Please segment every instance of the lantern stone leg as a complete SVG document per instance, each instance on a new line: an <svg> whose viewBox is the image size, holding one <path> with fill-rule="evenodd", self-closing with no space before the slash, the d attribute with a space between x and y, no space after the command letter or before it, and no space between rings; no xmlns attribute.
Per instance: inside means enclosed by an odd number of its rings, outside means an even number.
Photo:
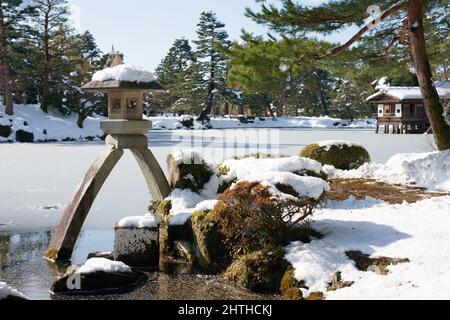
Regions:
<svg viewBox="0 0 450 320"><path fill-rule="evenodd" d="M66 209L62 218L50 242L49 247L45 255L46 258L52 261L59 261L70 260L74 247L86 218L101 188L115 166L124 154L124 150L118 150L111 146L107 146L106 151L101 155L97 159L88 171L82 183L79 187Z"/></svg>
<svg viewBox="0 0 450 320"><path fill-rule="evenodd" d="M142 148L140 149L131 149L131 150L141 169L148 186L151 195L154 200L162 200L168 196L169 192L169 185L163 171L160 166L158 162L153 154L150 149L146 148Z"/></svg>

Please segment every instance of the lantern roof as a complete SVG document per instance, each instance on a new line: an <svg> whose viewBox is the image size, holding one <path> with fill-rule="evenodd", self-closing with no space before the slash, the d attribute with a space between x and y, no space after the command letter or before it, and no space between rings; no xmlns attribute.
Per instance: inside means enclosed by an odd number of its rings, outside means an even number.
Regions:
<svg viewBox="0 0 450 320"><path fill-rule="evenodd" d="M110 56L111 66L95 73L92 78L92 81L84 85L81 89L88 91L119 90L133 89L136 90L165 90L163 86L156 81L154 75L150 72L141 67L136 66L123 63L119 52L115 52Z"/></svg>

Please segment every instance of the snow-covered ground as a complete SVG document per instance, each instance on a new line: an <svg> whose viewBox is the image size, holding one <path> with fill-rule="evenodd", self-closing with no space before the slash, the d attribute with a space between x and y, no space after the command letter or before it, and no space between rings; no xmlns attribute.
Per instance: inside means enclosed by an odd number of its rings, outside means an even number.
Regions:
<svg viewBox="0 0 450 320"><path fill-rule="evenodd" d="M0 136L0 142L15 141L15 132L22 130L34 134L34 142L43 141L62 141L67 138L76 140L85 141L88 137L98 141L104 134L100 128L100 121L104 118L98 117L88 117L84 123L84 128L80 129L77 125L77 117L73 114L69 116L62 116L59 112L50 110L48 114L42 112L38 105L14 105L14 116L9 116L4 113L4 107L0 105L0 126L11 126L12 132L9 137L4 137Z"/></svg>
<svg viewBox="0 0 450 320"><path fill-rule="evenodd" d="M413 204L390 205L376 202L372 198L365 201L348 200L343 203L329 203L327 208L316 212L312 226L326 236L322 240L313 240L310 244L294 243L288 247L287 259L293 264L296 270L296 277L300 280L305 280L311 291L321 291L326 293L327 299L450 299L450 196L426 200ZM395 258L408 258L411 262L388 267L390 273L384 276L371 272L365 272L357 270L353 261L347 258L345 252L351 250L360 251L373 257L380 256ZM326 292L327 283L332 281L334 273L341 271L343 281L354 281L353 286L332 292Z"/></svg>
<svg viewBox="0 0 450 320"><path fill-rule="evenodd" d="M100 116L89 117L85 120L83 130L76 125L77 118L75 114L68 116L63 116L58 111L50 110L48 114L41 111L38 105L14 105L14 116L9 116L4 113L4 106L0 106L0 126L11 126L12 132L8 137L4 137L0 136L0 143L5 142L16 142L16 132L22 130L34 134L34 142L59 141L65 141L70 139L76 141L99 140L104 134L100 128L100 122L106 119ZM276 119L266 118L263 120L256 118L253 123L242 124L237 118L212 118L210 122L212 129L240 129L263 128L311 128L324 129L328 128L367 129L375 127L376 121L372 119L361 119L351 122L347 120L325 117L284 117ZM143 117L146 119L152 121L154 130L186 130L191 129L182 126L181 121L187 117L185 116L178 117L171 115L166 116L152 117ZM194 129L204 129L203 125L194 121ZM145 74L142 75L143 79L147 79ZM108 74L102 76L106 77Z"/></svg>
<svg viewBox="0 0 450 320"><path fill-rule="evenodd" d="M361 178L374 179L393 184L398 184L407 185L425 188L436 191L450 192L450 151L442 152L397 154L385 164L373 163L365 165L356 170L346 171L339 170L326 166L325 169L331 177L338 178Z"/></svg>
<svg viewBox="0 0 450 320"><path fill-rule="evenodd" d="M224 118L219 117L215 118L211 118L210 121L212 128L217 129L253 128L367 128L375 128L376 124L376 120L372 119L357 119L352 122L348 120L328 117L291 117L269 118L257 118L251 123L241 123L237 118L223 117ZM146 118L153 122L153 128L155 129L174 130L183 129L183 126L179 122L186 117L177 117L170 115L166 116L150 117ZM194 128L201 129L202 125L194 122Z"/></svg>

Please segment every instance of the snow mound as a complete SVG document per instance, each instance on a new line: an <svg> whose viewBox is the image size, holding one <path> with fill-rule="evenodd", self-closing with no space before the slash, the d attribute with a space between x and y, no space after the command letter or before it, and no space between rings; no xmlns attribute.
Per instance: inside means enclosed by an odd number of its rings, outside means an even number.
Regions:
<svg viewBox="0 0 450 320"><path fill-rule="evenodd" d="M324 166L324 171L334 178L362 178L379 180L387 183L407 185L419 187L437 191L450 192L450 150L447 151L426 153L398 154L394 156L385 164L366 164L358 169L347 171L337 170L329 166Z"/></svg>
<svg viewBox="0 0 450 320"><path fill-rule="evenodd" d="M124 218L117 223L117 227L122 228L157 228L159 223L156 217L151 215L146 215L148 216L138 216L128 217Z"/></svg>
<svg viewBox="0 0 450 320"><path fill-rule="evenodd" d="M9 286L4 282L0 282L0 300L6 299L8 297L15 297L23 299L28 299L25 295L21 293L17 290L12 288Z"/></svg>
<svg viewBox="0 0 450 320"><path fill-rule="evenodd" d="M278 171L283 172L291 172L312 171L319 175L322 171L322 165L318 162L314 160L295 156L293 157L270 159L265 159L247 158L239 160L228 160L224 162L222 166L229 169L229 173L222 178L226 181L232 181L236 179L243 179L247 177L261 174L269 172L274 172Z"/></svg>
<svg viewBox="0 0 450 320"><path fill-rule="evenodd" d="M114 80L119 81L138 82L138 83L142 82L147 83L155 81L154 75L150 72L141 67L136 66L127 64L124 64L113 67L104 69L95 73L92 78L92 81L103 81Z"/></svg>
<svg viewBox="0 0 450 320"><path fill-rule="evenodd" d="M286 259L295 267L295 275L298 280L305 280L310 292L318 291L326 292L327 283L332 281L334 273L341 271L343 281L356 281L351 287L326 293L327 299L449 299L450 295L450 272L448 267L450 263L449 248L450 240L450 196L425 200L412 204L391 205L387 204L371 205L372 200L368 198L369 206L355 209L354 203L348 202L348 207L322 209L316 212L312 227L324 235L324 239L317 239L308 244L296 242L287 247ZM388 267L390 273L385 276L380 276L373 272L364 272L357 269L354 262L347 258L346 251L360 251L373 257L382 256L394 258L408 258L411 262Z"/></svg>
<svg viewBox="0 0 450 320"><path fill-rule="evenodd" d="M273 196L283 199L288 199L297 198L292 195L286 194L280 191L277 187L278 183L292 187L295 190L299 197L304 197L313 198L317 200L326 192L330 190L330 187L327 182L319 178L311 177L304 177L288 172L268 172L265 173L247 176L238 181L238 183L245 181L258 183L269 188L269 190Z"/></svg>
<svg viewBox="0 0 450 320"><path fill-rule="evenodd" d="M128 273L132 272L131 268L125 264L121 262L116 261L112 261L104 258L92 258L87 261L84 265L77 269L76 273L83 274L88 274L100 272L113 273Z"/></svg>

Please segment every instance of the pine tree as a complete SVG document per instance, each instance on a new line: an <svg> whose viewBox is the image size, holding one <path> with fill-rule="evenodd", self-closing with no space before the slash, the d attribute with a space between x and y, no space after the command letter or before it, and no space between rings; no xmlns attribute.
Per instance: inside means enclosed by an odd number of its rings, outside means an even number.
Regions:
<svg viewBox="0 0 450 320"><path fill-rule="evenodd" d="M168 53L161 63L157 68L155 73L160 83L169 91L170 97L170 102L168 107L172 112L191 113L195 110L196 98L196 90L194 90L195 84L193 81L199 81L197 74L197 67L194 53L193 52L188 40L183 38L175 40L175 41Z"/></svg>
<svg viewBox="0 0 450 320"><path fill-rule="evenodd" d="M107 102L103 94L97 93L95 94L87 93L81 90L81 86L90 80L94 72L98 70L101 53L97 46L93 37L89 32L73 37L71 47L73 51L70 60L75 63L69 65L68 72L65 72L64 78L62 82L64 86L62 91L64 96L63 100L64 106L72 112L77 114L77 124L81 129L87 117L91 116L95 113L105 113L107 108Z"/></svg>
<svg viewBox="0 0 450 320"><path fill-rule="evenodd" d="M203 79L201 85L205 91L207 97L205 102L205 106L197 120L203 122L207 120L207 116L211 113L214 103L214 94L218 91L226 89L227 65L227 59L222 52L230 48L231 43L228 39L228 33L224 30L225 24L219 21L215 13L209 11L201 14L197 32L198 38L195 42L197 49L196 53L198 58L199 71Z"/></svg>
<svg viewBox="0 0 450 320"><path fill-rule="evenodd" d="M337 55L348 49L366 34L372 35L377 33L377 27L382 25L384 38L379 42L383 43L390 39L385 51L385 55L395 46L407 45L417 75L428 117L431 123L436 143L440 150L450 149L450 127L443 116L444 110L437 91L433 83L433 76L428 53L425 33L429 24L428 14L437 8L444 12L448 6L448 1L438 0L417 0L395 1L389 0L340 0L328 2L315 7L308 7L290 0L280 0L281 8L274 5L266 6L265 1L255 0L262 5L258 13L247 8L247 15L257 22L268 26L273 30L283 35L305 36L313 32L325 34L341 30L346 27L353 24L361 26L368 16L368 7L376 5L371 9L379 8L380 10L375 18L365 26L347 42L332 49L327 52L318 51L317 58L323 59Z"/></svg>
<svg viewBox="0 0 450 320"><path fill-rule="evenodd" d="M18 0L2 0L0 7L0 71L2 75L0 79L0 83L2 83L5 97L5 110L6 114L11 115L14 113L13 104L13 87L14 83L13 79L12 68L13 59L17 57L17 41L21 39L29 30L24 23L34 12L34 8L28 1Z"/></svg>
<svg viewBox="0 0 450 320"><path fill-rule="evenodd" d="M36 30L35 34L42 61L41 60L42 76L42 83L41 87L42 95L41 109L47 113L50 106L59 108L59 94L55 93L53 89L57 86L57 81L62 79L57 73L64 69L64 63L72 64L75 63L67 59L71 43L71 36L73 32L68 23L69 9L66 0L32 0L34 1L37 14L34 20L34 25Z"/></svg>

